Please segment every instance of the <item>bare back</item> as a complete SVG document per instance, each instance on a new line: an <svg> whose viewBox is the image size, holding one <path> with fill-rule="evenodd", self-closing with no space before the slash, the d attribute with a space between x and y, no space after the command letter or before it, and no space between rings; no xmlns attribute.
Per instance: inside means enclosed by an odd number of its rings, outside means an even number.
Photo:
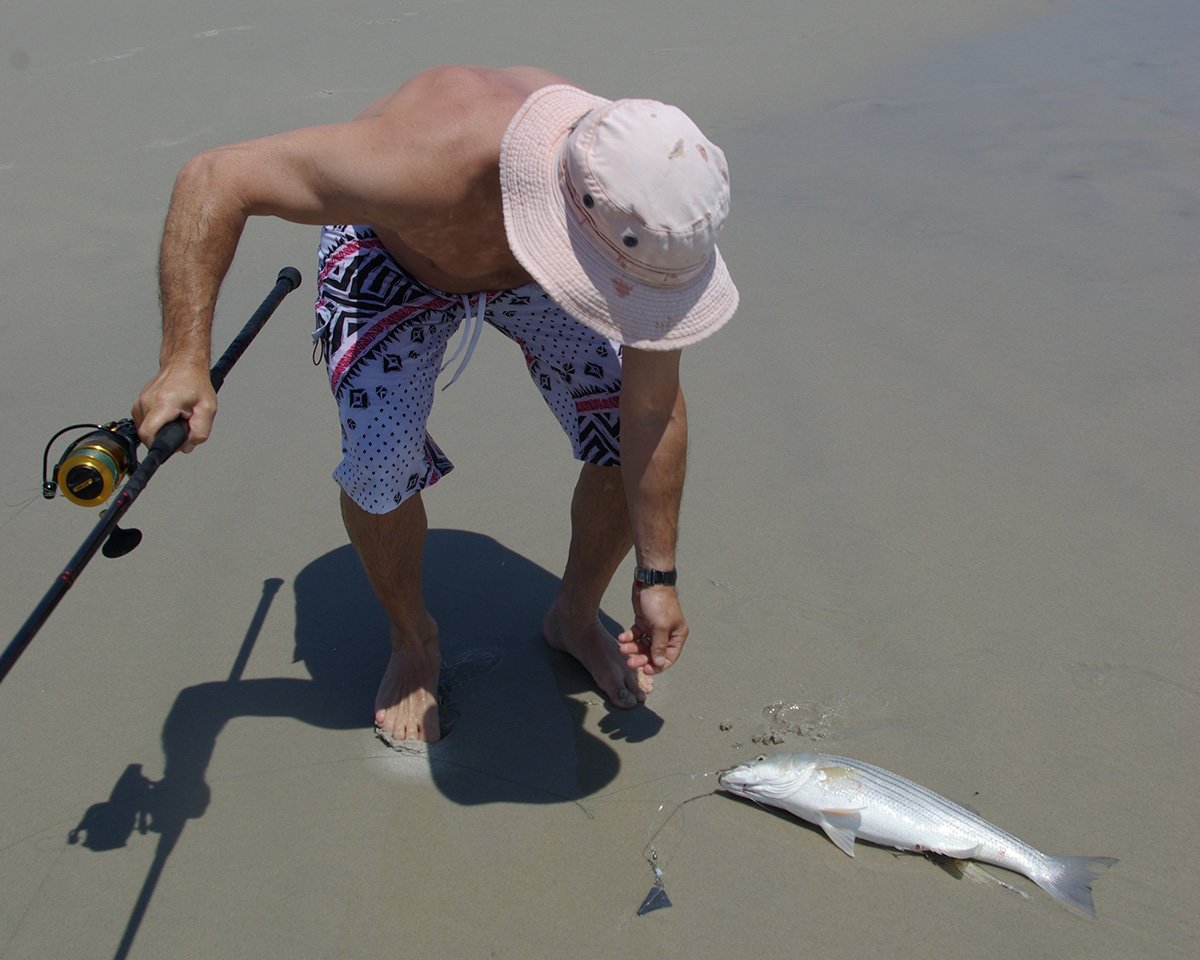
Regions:
<svg viewBox="0 0 1200 960"><path fill-rule="evenodd" d="M193 207L180 206L181 225L221 216L238 232L246 216L272 216L303 224L349 223L371 225L401 265L420 281L449 292L464 293L517 286L529 279L509 250L504 229L499 173L500 141L513 115L532 92L549 84L570 82L555 74L531 67L493 68L450 66L424 71L347 122L304 128L209 150L182 172L185 190L174 199L187 199L186 191L195 189ZM229 209L200 212L200 196L215 198ZM227 243L223 253L233 255Z"/></svg>
<svg viewBox="0 0 1200 960"><path fill-rule="evenodd" d="M388 201L395 184L377 184L381 208L370 223L396 259L420 281L451 293L512 287L530 280L512 255L505 235L499 177L500 141L514 113L533 91L550 84L570 82L553 73L530 67L507 68L443 67L419 74L390 95L370 105L351 123L370 123L404 147L396 149L395 177L409 179L391 217Z"/></svg>

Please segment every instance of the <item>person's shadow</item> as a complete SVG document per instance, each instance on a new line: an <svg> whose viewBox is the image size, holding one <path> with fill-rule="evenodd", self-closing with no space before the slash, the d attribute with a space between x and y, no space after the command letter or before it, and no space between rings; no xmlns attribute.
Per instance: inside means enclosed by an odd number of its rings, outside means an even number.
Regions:
<svg viewBox="0 0 1200 960"><path fill-rule="evenodd" d="M432 530L425 551L425 601L439 625L444 663L441 696L444 739L427 750L432 780L447 798L461 805L496 802L569 803L597 793L613 780L620 766L616 753L603 738L585 729L586 700L604 701L585 671L572 658L549 649L541 639L541 619L557 588L558 578L486 536L458 530ZM269 578L227 679L202 683L180 691L163 725L164 775L158 782L146 778L139 763L129 763L107 800L91 805L67 840L98 852L123 847L135 830L160 834L157 852L114 957L126 957L168 857L188 820L203 817L211 794L205 774L223 726L236 716L290 717L324 728L355 729L370 738L373 698L388 657L388 624L352 548L346 545L312 561L295 579L295 661L303 661L312 678L241 679L261 626L282 581ZM628 711L609 708L599 727L608 739L643 740L655 735L663 723L647 706ZM606 628L615 633L618 625L605 617Z"/></svg>
<svg viewBox="0 0 1200 960"><path fill-rule="evenodd" d="M424 559L426 603L439 625L443 659L441 719L446 738L429 748L431 773L442 792L457 804L473 804L503 801L538 803L576 800L596 792L612 781L620 764L608 743L584 729L585 699L605 700L584 670L571 658L548 649L541 637L541 621L559 584L557 577L484 535L454 530L431 530ZM307 567L296 581L297 622L295 659L304 661L315 683L345 711L337 726L363 726L387 659L387 620L371 592L351 547L322 556ZM662 722L648 707L630 711L609 708L601 726L607 737L639 740L654 736ZM609 632L619 632L619 625L604 616Z"/></svg>

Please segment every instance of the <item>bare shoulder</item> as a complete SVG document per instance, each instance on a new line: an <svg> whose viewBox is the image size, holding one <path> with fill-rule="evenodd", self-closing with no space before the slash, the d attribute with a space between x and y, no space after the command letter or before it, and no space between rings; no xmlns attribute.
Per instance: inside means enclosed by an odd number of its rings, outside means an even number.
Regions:
<svg viewBox="0 0 1200 960"><path fill-rule="evenodd" d="M478 141L487 130L497 130L502 134L513 114L532 92L547 85L572 82L563 77L540 68L524 66L501 68L453 65L432 68L414 76L393 93L373 103L359 115L359 119L378 118L386 124L418 125L427 137L469 135Z"/></svg>

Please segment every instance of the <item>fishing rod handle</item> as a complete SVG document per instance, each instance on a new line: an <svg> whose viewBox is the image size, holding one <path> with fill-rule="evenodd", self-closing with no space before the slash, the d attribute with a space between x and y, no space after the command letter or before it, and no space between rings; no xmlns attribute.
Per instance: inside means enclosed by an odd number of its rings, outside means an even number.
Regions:
<svg viewBox="0 0 1200 960"><path fill-rule="evenodd" d="M214 391L219 391L228 372L242 355L287 294L297 288L301 282L301 274L294 267L285 267L280 270L275 285L211 370L210 377ZM181 416L160 429L151 444L145 460L152 460L156 467L175 453L187 439L188 433L187 421Z"/></svg>
<svg viewBox="0 0 1200 960"><path fill-rule="evenodd" d="M245 351L286 295L298 287L301 282L301 275L294 267L285 267L280 270L275 285L211 370L210 376L214 390L219 390L228 372Z"/></svg>

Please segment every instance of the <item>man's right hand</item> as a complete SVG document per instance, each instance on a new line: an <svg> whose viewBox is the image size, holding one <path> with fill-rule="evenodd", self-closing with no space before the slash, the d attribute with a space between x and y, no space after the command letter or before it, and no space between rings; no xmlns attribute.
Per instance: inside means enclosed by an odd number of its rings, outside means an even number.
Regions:
<svg viewBox="0 0 1200 960"><path fill-rule="evenodd" d="M132 407L132 415L143 443L149 446L165 425L181 417L188 423L188 437L180 449L187 454L208 438L217 407L216 394L212 386L210 369L204 365L184 363L166 365L143 389Z"/></svg>

